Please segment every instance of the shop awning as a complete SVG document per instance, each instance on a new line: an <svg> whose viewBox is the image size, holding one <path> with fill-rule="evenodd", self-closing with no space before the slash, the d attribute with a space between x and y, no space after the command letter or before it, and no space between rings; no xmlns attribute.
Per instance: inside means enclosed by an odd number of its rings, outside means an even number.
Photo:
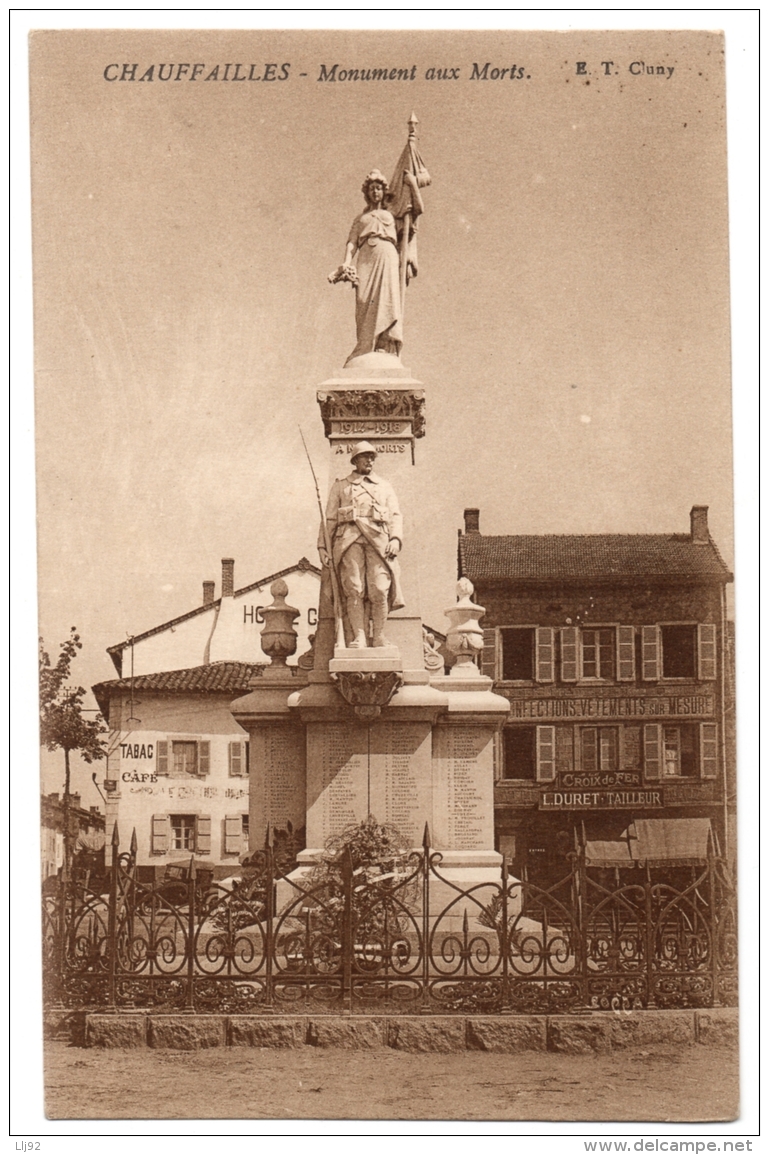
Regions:
<svg viewBox="0 0 769 1155"><path fill-rule="evenodd" d="M587 841L585 847L586 865L596 867L669 866L704 865L716 850L709 818L660 818L656 819L636 819L627 829L618 841Z"/></svg>

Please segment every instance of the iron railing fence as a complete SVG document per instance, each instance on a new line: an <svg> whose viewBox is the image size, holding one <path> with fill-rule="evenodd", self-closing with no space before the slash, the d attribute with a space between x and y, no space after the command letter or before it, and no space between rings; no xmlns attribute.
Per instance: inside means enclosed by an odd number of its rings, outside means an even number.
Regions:
<svg viewBox="0 0 769 1155"><path fill-rule="evenodd" d="M461 888L441 871L441 853L430 848L428 832L422 850L406 857L395 871L355 869L348 849L338 857L333 868L290 870L267 844L243 882L233 887L201 881L192 862L185 881L147 884L137 880L135 843L123 854L115 841L112 865L99 886L75 878L44 898L45 991L48 1004L118 1010L153 1009L244 1013L330 1012L341 1013L499 1013L735 1005L737 993L736 894L723 862L715 858L691 871L691 883L679 887L655 879L655 871L634 870L634 881L608 886L596 879L580 853L573 854L568 874L547 889L512 877L503 865L499 881Z"/></svg>

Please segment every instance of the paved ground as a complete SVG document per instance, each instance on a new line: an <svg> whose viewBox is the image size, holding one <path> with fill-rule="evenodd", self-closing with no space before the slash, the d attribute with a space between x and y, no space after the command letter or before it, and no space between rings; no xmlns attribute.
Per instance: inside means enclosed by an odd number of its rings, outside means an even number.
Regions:
<svg viewBox="0 0 769 1155"><path fill-rule="evenodd" d="M390 1050L362 1051L223 1048L192 1052L147 1049L109 1050L78 1049L60 1041L46 1044L46 1113L50 1119L184 1119L191 1118L266 1119L428 1119L588 1121L721 1121L734 1119L738 1111L737 1052L723 1047L651 1045L646 1049L582 1056L534 1052L502 1055L474 1052L451 1054L409 1054Z"/></svg>

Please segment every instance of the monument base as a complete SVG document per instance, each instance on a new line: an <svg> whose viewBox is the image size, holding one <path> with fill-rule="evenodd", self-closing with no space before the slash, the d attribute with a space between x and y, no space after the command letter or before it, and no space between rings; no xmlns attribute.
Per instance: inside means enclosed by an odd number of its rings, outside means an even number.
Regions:
<svg viewBox="0 0 769 1155"><path fill-rule="evenodd" d="M367 672L391 671L400 672L404 669L398 646L387 646L360 648L336 646L334 650L334 656L329 663L329 673L362 671Z"/></svg>

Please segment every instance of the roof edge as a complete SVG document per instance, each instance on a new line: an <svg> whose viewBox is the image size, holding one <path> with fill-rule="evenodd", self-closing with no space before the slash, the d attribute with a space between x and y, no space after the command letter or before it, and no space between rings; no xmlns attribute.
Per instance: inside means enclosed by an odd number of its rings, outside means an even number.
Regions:
<svg viewBox="0 0 769 1155"><path fill-rule="evenodd" d="M132 639L107 647L106 651L112 658L117 668L114 655L121 654L133 643L144 640L203 613L216 609L221 606L221 597L207 604L196 607L177 617L169 620L140 634L134 635ZM320 577L322 571L303 556L297 563L238 590L233 591L233 597L237 597L255 590L296 571L311 572ZM117 672L123 676L119 668Z"/></svg>

